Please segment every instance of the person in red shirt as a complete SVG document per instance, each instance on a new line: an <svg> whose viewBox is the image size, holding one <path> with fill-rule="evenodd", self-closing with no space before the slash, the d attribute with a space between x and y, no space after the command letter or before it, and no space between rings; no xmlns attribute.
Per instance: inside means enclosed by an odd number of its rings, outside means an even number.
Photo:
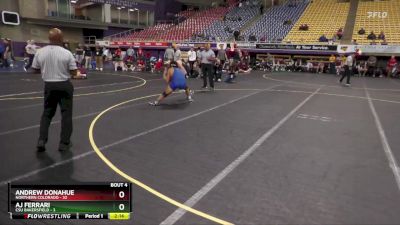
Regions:
<svg viewBox="0 0 400 225"><path fill-rule="evenodd" d="M389 61L388 63L387 70L388 77L392 77L394 75L393 73L393 69L396 65L397 67L397 62L395 56L393 55Z"/></svg>
<svg viewBox="0 0 400 225"><path fill-rule="evenodd" d="M163 68L163 62L161 58L155 63L154 70L156 72L161 72Z"/></svg>

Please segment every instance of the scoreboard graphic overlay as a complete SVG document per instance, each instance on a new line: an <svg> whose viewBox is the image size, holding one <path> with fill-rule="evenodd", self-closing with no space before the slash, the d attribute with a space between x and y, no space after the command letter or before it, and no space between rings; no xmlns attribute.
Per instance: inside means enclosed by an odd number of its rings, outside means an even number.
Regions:
<svg viewBox="0 0 400 225"><path fill-rule="evenodd" d="M107 183L89 183L52 185L46 184L37 184L9 183L8 188L8 209L11 219L98 219L121 220L128 220L132 211L131 190L131 183L123 182L111 182Z"/></svg>

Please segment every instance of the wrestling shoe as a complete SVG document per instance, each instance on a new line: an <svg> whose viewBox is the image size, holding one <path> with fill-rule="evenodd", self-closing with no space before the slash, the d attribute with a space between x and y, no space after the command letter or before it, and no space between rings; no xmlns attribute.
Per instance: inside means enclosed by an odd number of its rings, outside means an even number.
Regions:
<svg viewBox="0 0 400 225"><path fill-rule="evenodd" d="M155 102L149 102L149 105L154 106L159 106L159 102L157 101L153 101Z"/></svg>

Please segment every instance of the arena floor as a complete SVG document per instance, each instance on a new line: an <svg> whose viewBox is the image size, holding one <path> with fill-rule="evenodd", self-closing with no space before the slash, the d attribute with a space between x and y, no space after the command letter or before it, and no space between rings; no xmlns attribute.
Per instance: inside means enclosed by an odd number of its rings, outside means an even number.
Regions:
<svg viewBox="0 0 400 225"><path fill-rule="evenodd" d="M60 126L58 113L54 120L46 153L36 153L39 120L42 110L42 83L40 75L21 73L0 73L0 141L2 148L0 197L2 202L0 224L200 224L214 224L219 221L240 224L400 224L400 174L397 162L400 158L400 80L377 78L353 78L351 88L338 85L338 77L324 74L288 73L265 74L258 72L239 76L235 84L217 83L215 93L195 91L194 103L187 103L182 93L174 94L158 107L152 107L146 104L166 87L159 74L92 72L88 80L75 80L73 149L61 154L57 149ZM11 181L64 183L98 181L126 181L135 182L133 193L133 218L129 221L11 221L7 212L7 183ZM171 203L183 203L199 211L186 212ZM188 82L193 89L201 88L201 80L192 79Z"/></svg>

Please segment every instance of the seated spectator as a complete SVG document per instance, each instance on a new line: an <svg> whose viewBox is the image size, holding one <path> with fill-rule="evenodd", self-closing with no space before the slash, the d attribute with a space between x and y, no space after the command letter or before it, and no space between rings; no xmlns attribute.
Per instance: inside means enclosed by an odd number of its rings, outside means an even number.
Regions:
<svg viewBox="0 0 400 225"><path fill-rule="evenodd" d="M372 30L371 32L367 37L368 40L376 40L377 37L376 36L374 32Z"/></svg>
<svg viewBox="0 0 400 225"><path fill-rule="evenodd" d="M306 65L306 71L308 72L312 72L314 69L314 65L312 61L312 59L308 61Z"/></svg>
<svg viewBox="0 0 400 225"><path fill-rule="evenodd" d="M343 35L343 28L340 28L337 32L336 34L339 40L341 40L341 39Z"/></svg>
<svg viewBox="0 0 400 225"><path fill-rule="evenodd" d="M356 39L353 39L351 43L353 45L358 45L358 44Z"/></svg>
<svg viewBox="0 0 400 225"><path fill-rule="evenodd" d="M246 61L242 61L239 63L238 70L239 68L238 72L241 73L250 73L252 69L249 67L248 63L244 62Z"/></svg>
<svg viewBox="0 0 400 225"><path fill-rule="evenodd" d="M333 38L331 39L333 43L337 41L338 39L337 34L335 34L331 37Z"/></svg>
<svg viewBox="0 0 400 225"><path fill-rule="evenodd" d="M291 25L292 24L292 20L285 20L283 24L284 25Z"/></svg>
<svg viewBox="0 0 400 225"><path fill-rule="evenodd" d="M357 64L356 68L358 72L359 76L365 76L365 75L368 70L367 66L367 62L365 61L361 61L361 62Z"/></svg>
<svg viewBox="0 0 400 225"><path fill-rule="evenodd" d="M326 36L325 35L324 33L319 39L319 42L328 42L328 40Z"/></svg>
<svg viewBox="0 0 400 225"><path fill-rule="evenodd" d="M359 35L364 35L366 32L364 28L361 28L358 32Z"/></svg>
<svg viewBox="0 0 400 225"><path fill-rule="evenodd" d="M309 28L310 27L306 24L301 24L299 28L299 30L307 31Z"/></svg>
<svg viewBox="0 0 400 225"><path fill-rule="evenodd" d="M253 34L252 33L249 37L249 41L253 42L257 41L257 39L255 35Z"/></svg>
<svg viewBox="0 0 400 225"><path fill-rule="evenodd" d="M381 31L380 35L379 33L378 39L383 40L385 39L385 35L383 31Z"/></svg>
<svg viewBox="0 0 400 225"><path fill-rule="evenodd" d="M381 43L381 45L388 45L388 43L385 38Z"/></svg>
<svg viewBox="0 0 400 225"><path fill-rule="evenodd" d="M317 68L316 72L320 74L324 72L325 64L324 62L319 62L317 66Z"/></svg>

